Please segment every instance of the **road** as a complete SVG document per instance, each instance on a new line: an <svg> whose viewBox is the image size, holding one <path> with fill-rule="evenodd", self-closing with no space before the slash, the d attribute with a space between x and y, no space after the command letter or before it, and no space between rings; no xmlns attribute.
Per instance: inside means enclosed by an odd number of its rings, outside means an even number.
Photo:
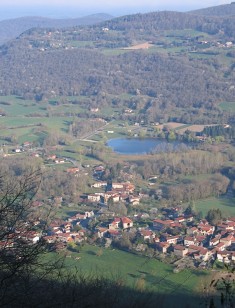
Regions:
<svg viewBox="0 0 235 308"><path fill-rule="evenodd" d="M95 142L99 142L98 141L87 139L89 138L96 134L100 132L100 130L103 130L106 126L110 124L112 122L107 122L104 126L100 127L91 133L89 133L89 134L82 137L74 140L74 142L79 141Z"/></svg>

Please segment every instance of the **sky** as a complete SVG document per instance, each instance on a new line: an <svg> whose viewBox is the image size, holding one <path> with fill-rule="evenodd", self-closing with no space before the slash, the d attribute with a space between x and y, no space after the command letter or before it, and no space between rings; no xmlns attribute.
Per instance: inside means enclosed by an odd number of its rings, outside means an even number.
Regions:
<svg viewBox="0 0 235 308"><path fill-rule="evenodd" d="M135 13L165 10L184 11L231 3L232 0L228 1L229 0L0 0L0 20L25 16L41 16L57 18L79 17L97 13L107 13L116 16Z"/></svg>

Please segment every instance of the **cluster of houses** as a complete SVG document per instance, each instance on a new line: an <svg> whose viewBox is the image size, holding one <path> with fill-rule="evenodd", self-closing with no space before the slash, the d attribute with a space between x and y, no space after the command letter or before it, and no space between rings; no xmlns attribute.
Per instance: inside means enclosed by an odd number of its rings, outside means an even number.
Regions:
<svg viewBox="0 0 235 308"><path fill-rule="evenodd" d="M109 183L106 181L99 181L90 186L93 188L103 189L103 192L97 192L92 194L88 194L86 197L88 201L92 202L96 202L104 204L107 204L110 200L114 203L119 202L128 202L133 205L135 205L139 204L141 197L141 195L134 195L135 185L129 182L119 183ZM103 167L100 166L95 169L96 174L100 172L103 172Z"/></svg>
<svg viewBox="0 0 235 308"><path fill-rule="evenodd" d="M51 222L46 234L34 231L20 232L20 230L16 231L6 240L0 241L0 250L13 247L16 240L20 238L26 242L34 244L42 237L48 244L53 244L55 249L65 249L69 243L79 244L87 241L88 237L98 238L102 238L106 240L121 239L124 234L130 232L143 241L146 246L150 245L162 254L173 253L178 259L188 257L195 261L194 265L216 260L229 264L235 261L235 217L228 218L216 226L211 225L205 218L196 223L193 215L189 215L183 214L179 216L166 219L151 219L148 215L149 227L140 227L139 222L143 219L142 215L136 215L132 217L121 216L117 217L114 213L108 212L106 217L101 223L97 218L100 216L104 217L104 210L95 211L89 210L82 213L77 213L65 221L57 219ZM91 227L86 223L91 220L100 222ZM36 227L39 222L35 222Z"/></svg>
<svg viewBox="0 0 235 308"><path fill-rule="evenodd" d="M218 260L225 263L229 263L235 260L235 218L229 218L221 224L215 227L215 226L210 225L208 221L204 219L197 224L192 224L193 218L192 216L181 216L183 217L178 217L174 220L163 220L157 219L153 221L153 229L159 231L161 237L155 237L156 247L161 253L173 252L176 256L181 257L189 256L198 261ZM176 227L178 231L178 234L172 235L165 231L175 229ZM185 235L182 235L181 229L187 230ZM189 227L189 223L194 226Z"/></svg>
<svg viewBox="0 0 235 308"><path fill-rule="evenodd" d="M40 232L32 231L15 233L11 240L4 240L0 242L0 250L4 248L9 248L14 246L14 240L20 238L25 241L31 243L36 243L39 239L43 237L45 241L56 246L56 249L66 248L69 243L79 244L87 241L88 235L91 237L107 239L120 239L124 233L132 232L146 244L163 254L172 253L179 258L189 257L196 261L195 264L217 260L226 263L230 263L235 261L235 217L228 218L215 227L205 219L196 222L195 217L177 209L178 208L167 209L161 212L161 218L157 218L157 212L129 217L123 216L117 217L114 212L110 212L108 205L110 200L114 203L123 202L128 202L129 204L138 205L143 195L135 195L135 185L129 182L110 182L100 180L101 175L106 171L102 164L93 168L93 175L96 181L91 187L102 191L86 195L87 201L100 204L100 209L95 211L90 210L83 213L78 213L69 218L65 221L60 220L56 220L51 223L46 234L40 234ZM75 175L80 171L78 167L67 168L67 173ZM140 221L148 219L148 227L141 227ZM93 227L89 227L88 220L96 220L100 223L95 223ZM50 155L46 159L56 161L56 155ZM103 221L99 217L104 217Z"/></svg>
<svg viewBox="0 0 235 308"><path fill-rule="evenodd" d="M156 219L152 221L152 227L148 228L137 228L135 232L141 237L144 242L154 245L155 249L164 254L168 253L172 253L179 258L190 257L194 260L200 262L212 260L217 260L221 262L228 263L235 261L235 218L229 218L217 227L210 225L208 221L204 219L195 225L193 222L193 216L183 217L184 216L176 218L175 220L166 220ZM98 237L102 237L121 238L123 230L129 231L134 225L132 220L127 217L122 217L120 218L115 218L108 224L106 228L102 227L96 228ZM179 231L172 235L172 230ZM193 225L190 228L189 225Z"/></svg>
<svg viewBox="0 0 235 308"><path fill-rule="evenodd" d="M5 232L5 236L2 236L2 240L0 242L0 251L3 250L16 247L19 245L19 242L24 243L30 243L34 244L38 242L41 237L41 233L39 232L28 230L23 230L17 229L13 232Z"/></svg>
<svg viewBox="0 0 235 308"><path fill-rule="evenodd" d="M153 219L151 225L147 228L138 228L138 221L142 219L141 215L133 217L116 217L114 213L109 213L109 218L105 225L100 223L93 229L89 230L89 233L97 238L112 239L120 239L125 232L133 232L142 239L143 243L149 244L162 254L172 253L179 258L190 257L199 263L204 261L217 260L221 262L228 263L235 261L235 218L229 218L215 227L209 224L207 220L203 219L196 224L192 215L184 215L170 219ZM95 213L92 211L88 211L83 214L77 214L67 219L67 223L54 223L50 227L53 234L45 239L52 239L66 243L72 241L79 243L86 240L86 233L88 230L72 231L74 225L79 225L82 220L87 219L95 219L104 212L102 210Z"/></svg>
<svg viewBox="0 0 235 308"><path fill-rule="evenodd" d="M56 250L60 250L66 248L69 243L73 243L78 244L82 242L86 241L87 237L86 236L87 231L82 229L77 229L77 231L74 227L74 222L78 222L81 219L85 219L87 218L89 214L81 215L82 214L78 214L74 216L76 217L72 217L66 221L60 220L56 220L51 223L49 227L47 235L43 236L44 240L50 244L53 244Z"/></svg>

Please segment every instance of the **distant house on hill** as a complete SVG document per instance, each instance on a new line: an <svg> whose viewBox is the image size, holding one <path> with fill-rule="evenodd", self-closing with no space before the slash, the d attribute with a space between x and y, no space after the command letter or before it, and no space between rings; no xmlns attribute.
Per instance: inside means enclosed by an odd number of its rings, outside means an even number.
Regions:
<svg viewBox="0 0 235 308"><path fill-rule="evenodd" d="M109 229L113 230L116 229L120 228L125 229L127 229L133 227L133 221L127 217L123 217L119 218L115 218L109 225Z"/></svg>

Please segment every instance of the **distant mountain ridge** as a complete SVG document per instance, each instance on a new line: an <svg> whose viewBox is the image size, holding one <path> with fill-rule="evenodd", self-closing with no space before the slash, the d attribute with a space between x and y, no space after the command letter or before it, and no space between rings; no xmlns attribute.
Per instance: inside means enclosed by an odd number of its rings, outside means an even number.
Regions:
<svg viewBox="0 0 235 308"><path fill-rule="evenodd" d="M235 15L235 2L231 2L231 4L228 4L211 7L206 8L192 11L188 12L188 13L192 14L208 16L216 16L220 17L227 16L231 16Z"/></svg>
<svg viewBox="0 0 235 308"><path fill-rule="evenodd" d="M112 30L119 31L126 33L134 33L136 37L141 38L141 32L146 39L148 34L153 34L160 30L172 30L193 29L197 31L201 31L210 34L216 34L223 33L223 36L229 38L229 40L235 40L235 15L227 16L209 16L200 14L192 13L188 13L169 11L161 11L159 12L154 12L142 14L137 14L124 16L110 20L106 21L102 23L103 27L107 27Z"/></svg>
<svg viewBox="0 0 235 308"><path fill-rule="evenodd" d="M108 20L114 17L108 14L100 13L98 14L94 14L79 18L59 19L54 19L42 17L34 16L36 17L23 17L19 18L0 21L0 45L10 40L15 38L25 31L31 28L63 28L84 25L91 25Z"/></svg>

